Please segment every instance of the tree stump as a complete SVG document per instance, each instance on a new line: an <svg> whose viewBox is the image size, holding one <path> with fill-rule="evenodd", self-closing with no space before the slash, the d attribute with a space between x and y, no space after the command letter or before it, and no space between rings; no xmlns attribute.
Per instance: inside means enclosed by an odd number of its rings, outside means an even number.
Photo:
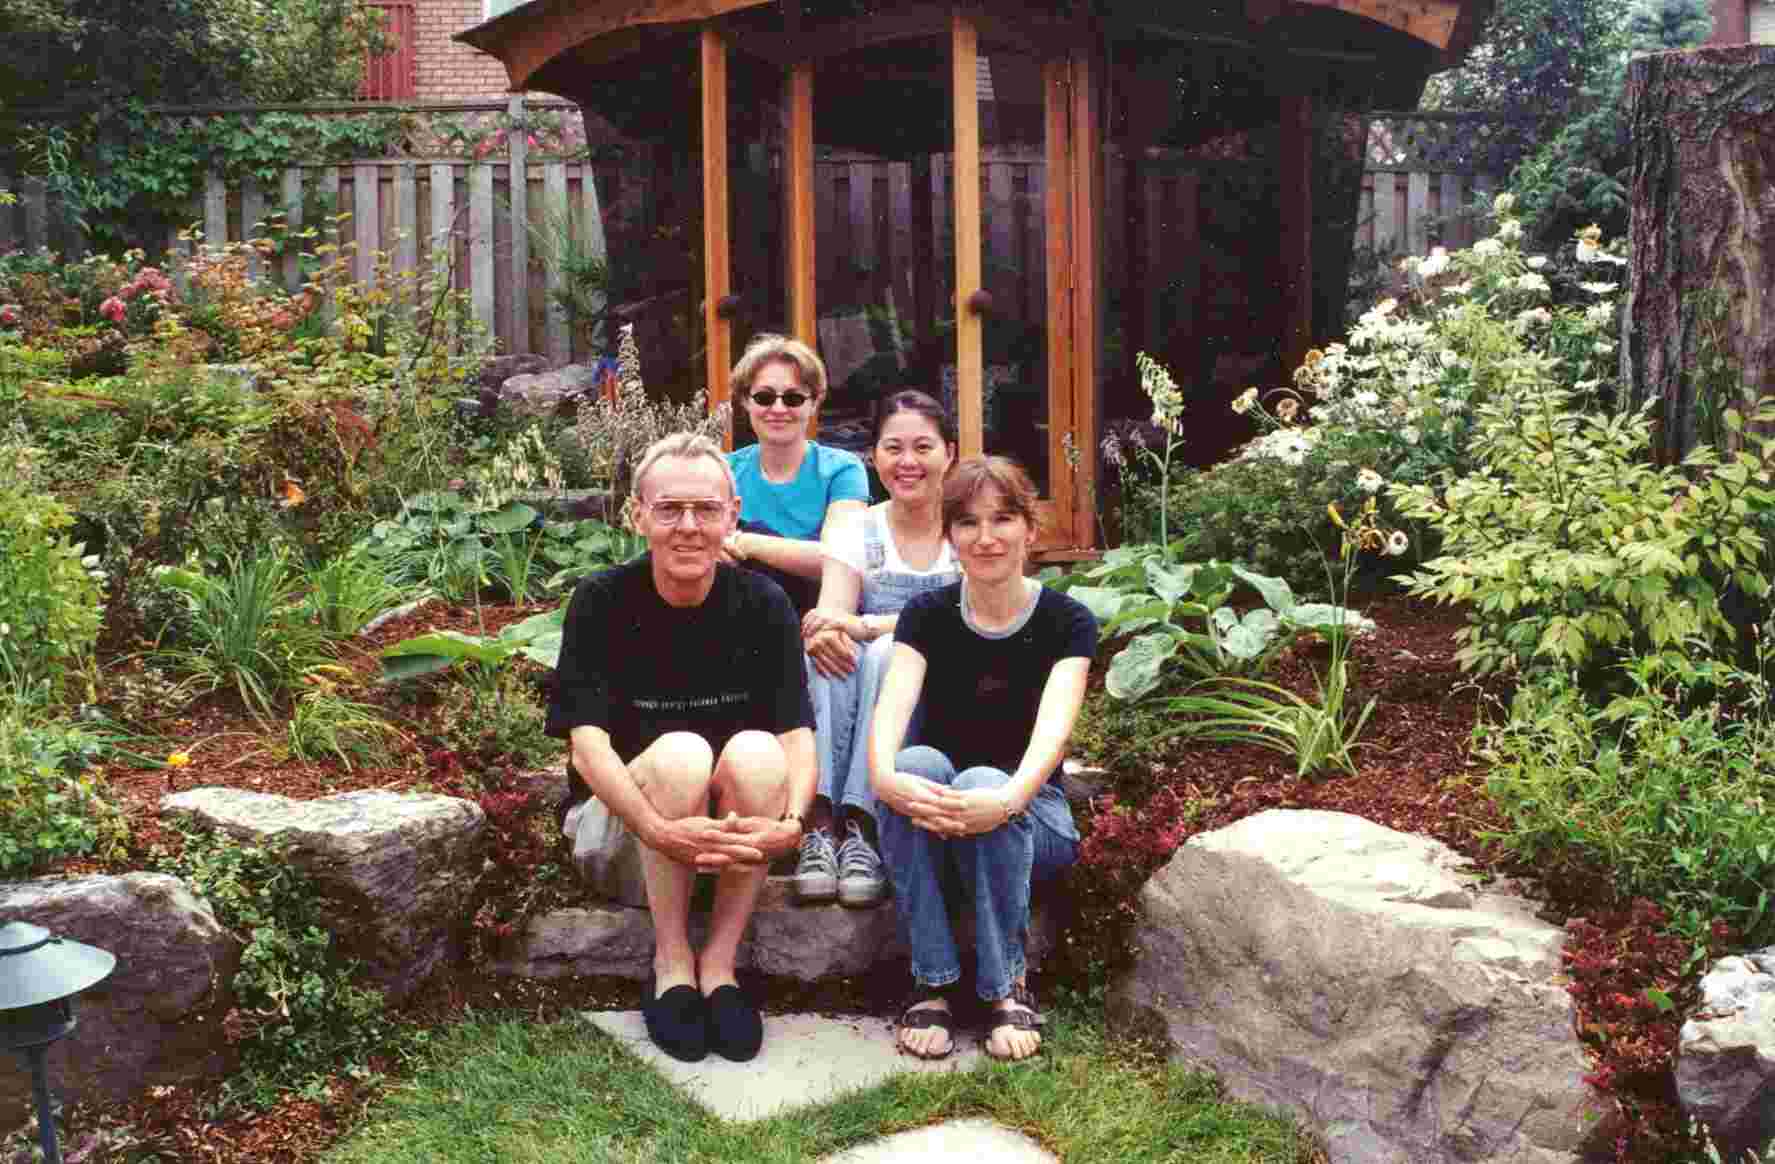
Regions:
<svg viewBox="0 0 1775 1164"><path fill-rule="evenodd" d="M1627 334L1621 357L1623 382L1633 402L1660 401L1657 449L1666 459L1678 459L1700 441L1718 439L1720 414L1775 390L1775 46L1748 44L1649 54L1628 65L1627 95L1632 141L1630 263Z"/></svg>

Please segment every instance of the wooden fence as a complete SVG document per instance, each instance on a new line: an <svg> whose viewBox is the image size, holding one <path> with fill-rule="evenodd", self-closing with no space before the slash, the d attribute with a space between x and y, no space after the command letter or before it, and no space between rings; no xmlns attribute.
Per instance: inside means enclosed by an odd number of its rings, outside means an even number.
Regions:
<svg viewBox="0 0 1775 1164"><path fill-rule="evenodd" d="M604 208L640 218L650 214L645 159L600 163L528 159L520 144L510 160L402 159L292 167L270 188L250 180L232 187L213 177L191 215L209 242L252 238L267 215L283 212L292 227L301 227L305 203L350 211L346 241L356 242L357 274L369 278L376 253L387 251L396 271L427 270L439 252L451 259L455 286L469 294L475 316L497 335L504 352L538 352L556 360L584 358L588 337L574 334L553 296L557 276L533 252L531 233L512 224L563 225L593 253L605 254ZM953 281L953 256L943 241L917 254L912 227L915 203L927 198L934 240L951 238L947 165L940 154L926 164L833 154L815 162L820 297L823 309L895 302L905 316L917 293L914 265L925 263L937 302L947 303ZM1201 199L1202 186L1249 167L1247 163L1156 157L1108 169L1106 254L1127 257L1123 266L1193 280L1202 238L1213 235L1212 208ZM999 319L1038 323L1045 318L1044 168L1040 152L1003 150L982 157L984 276ZM1383 258L1426 253L1431 245L1465 246L1475 239L1474 201L1499 185L1486 175L1370 167L1364 174L1355 243ZM757 289L762 303L781 297L775 236L780 225L767 166L745 196L735 190L734 268L737 290ZM40 180L0 175L0 189L14 189L21 203L0 209L0 248L77 250L78 237L56 221ZM298 258L291 254L276 274L293 290L300 285ZM1144 316L1166 311L1154 295L1142 294ZM1156 332L1156 317L1140 333Z"/></svg>
<svg viewBox="0 0 1775 1164"><path fill-rule="evenodd" d="M533 253L531 231L513 227L526 222L535 230L565 229L593 254L606 254L600 191L620 190L622 179L616 168L566 161L532 162L519 158L483 163L454 159L403 159L292 167L271 187L249 179L231 187L213 175L191 217L209 245L263 236L266 217L282 213L290 229L322 225L302 221L315 205L349 213L340 242L355 243L354 272L361 281L371 281L378 252L387 252L393 272L427 272L440 259L453 265L453 285L469 295L474 316L498 336L504 352L538 352L557 360L584 357L586 337L574 334L554 295L560 274ZM0 209L0 248L79 250L78 236L51 211L41 180L0 175L0 189L14 189L20 204ZM281 269L270 273L293 292L302 284L301 259L293 250L274 261ZM176 234L168 240L168 251L189 253Z"/></svg>

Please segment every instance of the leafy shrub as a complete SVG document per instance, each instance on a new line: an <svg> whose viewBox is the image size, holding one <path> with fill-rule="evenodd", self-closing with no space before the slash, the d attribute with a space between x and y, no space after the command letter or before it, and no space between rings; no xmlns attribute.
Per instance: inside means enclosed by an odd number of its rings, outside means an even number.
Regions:
<svg viewBox="0 0 1775 1164"><path fill-rule="evenodd" d="M514 764L528 771L557 764L563 756L562 742L545 734L546 712L535 691L515 669L507 668L491 680L491 691L484 685L456 685L445 695L442 714L445 742L460 753L463 758L485 770Z"/></svg>
<svg viewBox="0 0 1775 1164"><path fill-rule="evenodd" d="M1647 409L1605 417L1582 412L1572 391L1557 385L1547 358L1525 353L1506 361L1514 388L1481 405L1475 446L1480 469L1440 491L1419 485L1398 490L1400 507L1438 529L1445 552L1407 576L1413 594L1470 603L1470 625L1457 633L1465 641L1456 656L1463 666L1484 673L1507 667L1571 666L1596 677L1623 654L1688 645L1714 652L1735 633L1721 609L1720 591L1728 581L1759 597L1770 585L1756 569L1765 548L1751 515L1774 504L1765 466L1775 440L1757 438L1760 454L1744 450L1722 462L1711 448L1698 448L1680 467L1649 464ZM1775 421L1775 408L1764 408L1757 421Z"/></svg>
<svg viewBox="0 0 1775 1164"><path fill-rule="evenodd" d="M385 575L382 564L360 550L354 549L339 555L306 572L304 579L307 589L304 605L308 613L332 635L343 639L355 635L376 616L414 598L419 592L418 588L392 581Z"/></svg>
<svg viewBox="0 0 1775 1164"><path fill-rule="evenodd" d="M390 741L401 734L384 719L374 706L347 698L328 684L303 694L296 701L285 732L291 754L296 760L313 761L332 758L350 772L354 761L373 765L385 763L389 757Z"/></svg>
<svg viewBox="0 0 1775 1164"><path fill-rule="evenodd" d="M1551 877L1604 870L1622 896L1645 896L1665 909L1675 930L1703 950L1714 921L1723 919L1753 947L1775 938L1770 896L1775 880L1775 844L1768 827L1769 805L1775 802L1775 725L1760 708L1768 693L1760 681L1716 664L1692 665L1672 655L1641 658L1624 668L1632 688L1600 709L1590 706L1582 687L1557 674L1519 689L1506 722L1477 728L1478 751L1491 763L1485 786L1510 825L1499 839L1511 853L1533 862ZM1742 703L1722 698L1736 690Z"/></svg>
<svg viewBox="0 0 1775 1164"><path fill-rule="evenodd" d="M33 725L19 709L0 711L0 876L24 876L61 857L79 855L119 856L127 837L127 826L120 811L105 797L103 782L90 766L103 755L102 743L92 735L68 724Z"/></svg>
<svg viewBox="0 0 1775 1164"><path fill-rule="evenodd" d="M238 1006L227 1016L224 1032L242 1051L242 1070L223 1086L228 1102L258 1108L271 1105L284 1090L300 1088L317 1092L327 1075L343 1067L363 1067L376 1057L399 1057L411 1039L385 1013L382 992L354 985L351 966L341 961L326 926L327 916L308 878L278 851L202 831L185 832L178 854L158 853L158 868L181 878L210 903L220 922L246 944L232 986Z"/></svg>
<svg viewBox="0 0 1775 1164"><path fill-rule="evenodd" d="M70 672L89 666L100 624L100 590L80 547L70 542L62 532L73 524L72 515L53 497L0 483L0 663L13 682L47 681L60 686ZM28 454L15 448L10 451L15 464ZM0 460L5 460L8 450L0 445Z"/></svg>
<svg viewBox="0 0 1775 1164"><path fill-rule="evenodd" d="M157 576L182 599L184 610L175 627L175 642L157 655L205 692L231 686L249 711L265 717L294 690L300 678L329 658L330 636L308 616L298 601L299 578L291 568L288 552L277 547L250 558L229 558L217 577L191 569L165 568Z"/></svg>

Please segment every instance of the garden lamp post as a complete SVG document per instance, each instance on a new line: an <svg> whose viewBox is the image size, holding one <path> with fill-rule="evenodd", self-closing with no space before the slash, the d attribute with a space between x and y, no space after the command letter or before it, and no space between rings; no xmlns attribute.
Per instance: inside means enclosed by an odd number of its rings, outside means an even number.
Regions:
<svg viewBox="0 0 1775 1164"><path fill-rule="evenodd" d="M14 921L0 924L0 1050L20 1053L31 1069L41 1143L46 1164L60 1164L45 1062L49 1045L75 1029L73 996L107 977L115 967L116 957L107 951L52 935L49 931L30 923Z"/></svg>

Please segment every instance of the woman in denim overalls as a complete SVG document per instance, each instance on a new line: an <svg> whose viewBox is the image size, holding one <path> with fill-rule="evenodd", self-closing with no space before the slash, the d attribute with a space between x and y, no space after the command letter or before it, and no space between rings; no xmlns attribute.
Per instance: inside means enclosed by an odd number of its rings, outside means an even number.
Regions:
<svg viewBox="0 0 1775 1164"><path fill-rule="evenodd" d="M941 530L941 489L956 452L948 418L936 401L922 392L907 389L884 400L878 418L873 460L891 499L868 510L825 542L826 559L818 606L804 617L803 628L816 721L819 785L794 880L797 897L804 902L832 901L858 907L877 905L887 893L876 841L875 804L867 769L866 738L881 679L893 654L892 632L899 612L915 595L956 582L960 572Z"/></svg>

